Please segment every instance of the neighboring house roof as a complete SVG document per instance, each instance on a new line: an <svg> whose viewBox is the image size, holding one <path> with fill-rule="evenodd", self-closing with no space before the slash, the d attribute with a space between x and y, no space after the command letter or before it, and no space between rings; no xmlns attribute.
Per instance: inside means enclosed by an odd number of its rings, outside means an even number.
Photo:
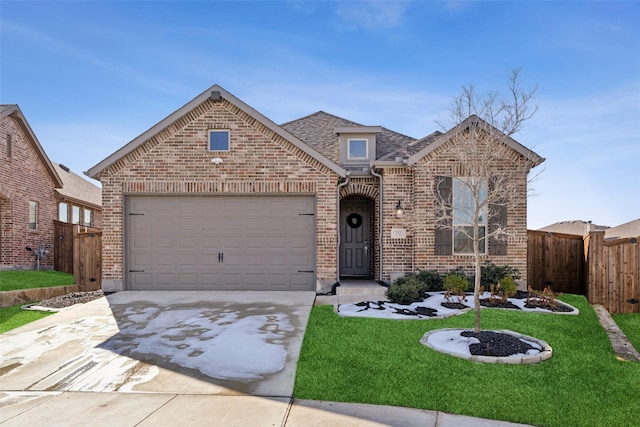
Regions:
<svg viewBox="0 0 640 427"><path fill-rule="evenodd" d="M588 231L603 231L609 228L608 226L592 224L590 221L576 220L570 221L563 221L546 226L537 230L555 233L559 233L584 236Z"/></svg>
<svg viewBox="0 0 640 427"><path fill-rule="evenodd" d="M342 177L347 176L347 171L336 163L320 153L304 142L257 111L216 84L209 88L142 134L87 171L88 176L97 179L100 173L137 148L204 102L211 98L216 100L222 98L252 117L260 123L292 144Z"/></svg>
<svg viewBox="0 0 640 427"><path fill-rule="evenodd" d="M609 240L625 238L640 237L640 218L614 227L608 228L605 232L605 240Z"/></svg>
<svg viewBox="0 0 640 427"><path fill-rule="evenodd" d="M78 175L62 164L53 163L54 167L61 178L63 183L63 187L56 190L59 195L66 199L83 203L101 209L102 205L102 192L101 188Z"/></svg>
<svg viewBox="0 0 640 427"><path fill-rule="evenodd" d="M427 155L446 143L456 134L464 130L474 124L485 127L491 132L501 132L476 115L472 115L462 122L445 133L437 136L423 148L408 159L408 165L412 165ZM509 136L505 141L506 145L510 147L524 157L532 162L534 166L541 164L545 159L516 141Z"/></svg>
<svg viewBox="0 0 640 427"><path fill-rule="evenodd" d="M35 151L54 183L54 188L60 188L63 184L52 163L49 159L23 114L22 112L17 104L0 104L0 120L2 120L9 116L17 120L25 134L30 141Z"/></svg>
<svg viewBox="0 0 640 427"><path fill-rule="evenodd" d="M306 116L280 125L287 130L325 156L337 163L340 158L336 129L348 127L365 127L361 124L321 111ZM381 127L376 137L376 159L384 160L391 158L396 154L405 158L416 150L415 143L417 139Z"/></svg>

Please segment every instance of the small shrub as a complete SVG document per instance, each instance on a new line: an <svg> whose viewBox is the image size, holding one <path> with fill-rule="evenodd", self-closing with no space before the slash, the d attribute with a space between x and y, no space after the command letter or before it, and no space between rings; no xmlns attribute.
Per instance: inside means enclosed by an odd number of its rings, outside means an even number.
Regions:
<svg viewBox="0 0 640 427"><path fill-rule="evenodd" d="M391 301L400 304L408 305L416 301L420 301L422 296L422 284L413 276L406 277L397 279L388 289L386 293L387 298Z"/></svg>
<svg viewBox="0 0 640 427"><path fill-rule="evenodd" d="M434 270L425 270L419 271L416 275L416 279L424 285L424 292L435 291L440 291L444 290L443 283L443 279L441 274Z"/></svg>
<svg viewBox="0 0 640 427"><path fill-rule="evenodd" d="M522 276L517 268L508 265L498 266L493 263L487 262L481 268L481 286L488 290L491 285L497 285L504 277L511 276L515 280L519 279Z"/></svg>
<svg viewBox="0 0 640 427"><path fill-rule="evenodd" d="M512 276L508 275L500 280L498 284L499 294L503 302L517 293L517 285L515 281Z"/></svg>
<svg viewBox="0 0 640 427"><path fill-rule="evenodd" d="M550 286L546 286L542 292L535 290L530 287L528 288L529 294L526 301L528 305L540 307L549 309L553 310L553 309L558 307L559 303L557 299L563 293L556 293L552 290Z"/></svg>
<svg viewBox="0 0 640 427"><path fill-rule="evenodd" d="M446 290L445 294L445 298L449 299L453 296L458 296L458 302L464 301L466 298L465 292L468 290L470 281L468 277L463 273L459 271L454 272L450 273L445 276L443 282L444 289Z"/></svg>

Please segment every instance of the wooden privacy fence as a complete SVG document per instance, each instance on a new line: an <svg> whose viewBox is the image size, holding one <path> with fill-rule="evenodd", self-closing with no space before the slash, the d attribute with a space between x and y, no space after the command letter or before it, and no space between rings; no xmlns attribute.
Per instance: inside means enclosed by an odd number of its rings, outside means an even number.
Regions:
<svg viewBox="0 0 640 427"><path fill-rule="evenodd" d="M611 313L640 313L640 244L637 239L620 239L609 241L604 241L604 231L591 231L585 237L556 233L528 230L528 250L527 283L534 289L542 290L550 281L553 290L557 292L573 293L585 295L591 304L601 304Z"/></svg>
<svg viewBox="0 0 640 427"><path fill-rule="evenodd" d="M586 260L584 254L584 243L583 238L579 236L541 231L528 230L528 247L527 280L528 285L534 289L541 290L551 281L553 291L577 294L585 294L585 276Z"/></svg>
<svg viewBox="0 0 640 427"><path fill-rule="evenodd" d="M587 296L591 303L603 305L610 313L640 313L640 245L637 238L631 239L627 238L608 241L604 241L604 232L592 232L584 238L588 249L588 283Z"/></svg>
<svg viewBox="0 0 640 427"><path fill-rule="evenodd" d="M79 285L81 292L101 289L102 263L101 255L102 251L102 231L96 228L76 225L54 221L54 269L74 275L75 284Z"/></svg>

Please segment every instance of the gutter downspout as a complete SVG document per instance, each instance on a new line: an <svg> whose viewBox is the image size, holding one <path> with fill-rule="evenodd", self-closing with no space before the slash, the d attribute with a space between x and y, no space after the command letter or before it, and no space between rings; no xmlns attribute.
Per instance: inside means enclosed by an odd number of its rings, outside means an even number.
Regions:
<svg viewBox="0 0 640 427"><path fill-rule="evenodd" d="M376 172L372 164L371 166L371 171L372 175L378 177L380 182L379 201L379 228L378 237L379 269L379 282L383 282L383 229L383 179L382 175Z"/></svg>
<svg viewBox="0 0 640 427"><path fill-rule="evenodd" d="M340 226L341 228L340 219L341 221L340 212L340 189L348 184L350 176L351 175L347 174L344 181L337 186L336 201L337 223L337 253L336 262L337 272L336 283L339 283L340 279L340 249L341 239Z"/></svg>

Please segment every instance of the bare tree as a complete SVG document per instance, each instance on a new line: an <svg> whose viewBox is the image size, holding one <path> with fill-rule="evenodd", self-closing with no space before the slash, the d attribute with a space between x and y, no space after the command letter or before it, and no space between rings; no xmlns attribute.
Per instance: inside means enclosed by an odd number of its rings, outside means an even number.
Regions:
<svg viewBox="0 0 640 427"><path fill-rule="evenodd" d="M544 160L511 138L537 112L537 106L532 104L536 89L523 90L520 85L520 68L511 71L508 81L508 96L504 99L493 93L480 97L476 95L473 86L463 87L461 94L455 98L451 109L450 121L437 123L446 130L442 148L456 166L455 176L448 192L439 191L442 182L436 182L436 225L453 233L452 245L467 245L463 252L469 252L471 244L475 267L474 299L475 317L475 331L480 333L480 317L481 267L489 240L505 240L513 233L506 221L508 211L518 207L518 198L527 193L531 179L529 175L530 169Z"/></svg>

